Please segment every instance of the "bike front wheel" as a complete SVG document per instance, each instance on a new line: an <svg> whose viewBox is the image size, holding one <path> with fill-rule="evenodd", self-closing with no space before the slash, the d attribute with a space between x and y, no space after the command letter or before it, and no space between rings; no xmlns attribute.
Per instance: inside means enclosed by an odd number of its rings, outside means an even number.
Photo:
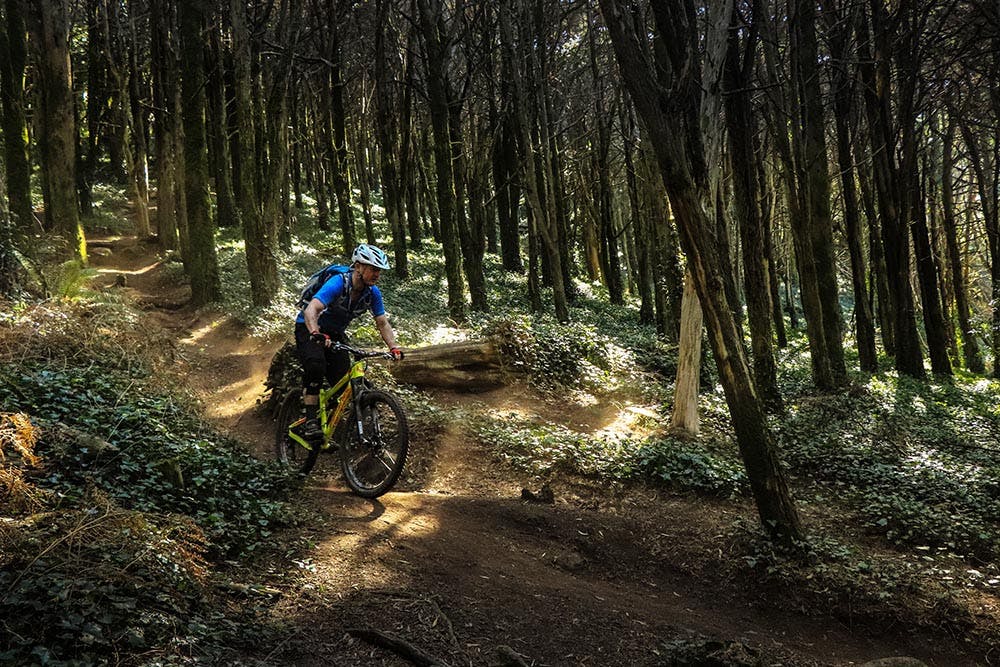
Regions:
<svg viewBox="0 0 1000 667"><path fill-rule="evenodd" d="M344 437L340 439L340 452L343 473L347 484L355 494L367 498L375 498L389 491L396 483L404 467L408 448L408 426L405 412L395 396L379 390L370 390L364 392L359 402L361 427L359 432L356 415L351 413Z"/></svg>

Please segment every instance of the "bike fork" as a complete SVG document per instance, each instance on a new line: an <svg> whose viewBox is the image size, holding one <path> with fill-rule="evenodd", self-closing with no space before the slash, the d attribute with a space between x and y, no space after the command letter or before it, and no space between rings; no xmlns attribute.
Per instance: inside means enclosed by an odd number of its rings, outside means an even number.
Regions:
<svg viewBox="0 0 1000 667"><path fill-rule="evenodd" d="M352 387L354 406L354 412L359 443L365 443L362 407L363 382L360 378L352 379Z"/></svg>

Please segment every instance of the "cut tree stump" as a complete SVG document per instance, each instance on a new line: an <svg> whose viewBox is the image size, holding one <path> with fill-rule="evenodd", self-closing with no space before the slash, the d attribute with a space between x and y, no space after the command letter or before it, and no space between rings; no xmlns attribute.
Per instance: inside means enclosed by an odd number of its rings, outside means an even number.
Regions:
<svg viewBox="0 0 1000 667"><path fill-rule="evenodd" d="M406 350L404 359L389 366L389 370L398 381L421 387L425 386L458 389L475 392L492 390L506 384L504 371L501 367L500 356L495 344L490 341L463 341Z"/></svg>

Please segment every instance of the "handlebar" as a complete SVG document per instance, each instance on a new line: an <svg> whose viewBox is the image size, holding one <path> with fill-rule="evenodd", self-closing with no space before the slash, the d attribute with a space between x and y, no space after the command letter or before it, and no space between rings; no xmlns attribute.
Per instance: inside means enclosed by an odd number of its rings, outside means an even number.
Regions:
<svg viewBox="0 0 1000 667"><path fill-rule="evenodd" d="M353 355L356 359L375 358L382 358L395 361L395 357L391 354L386 352L356 348L341 342L334 341L330 345L330 349L335 350L346 351Z"/></svg>

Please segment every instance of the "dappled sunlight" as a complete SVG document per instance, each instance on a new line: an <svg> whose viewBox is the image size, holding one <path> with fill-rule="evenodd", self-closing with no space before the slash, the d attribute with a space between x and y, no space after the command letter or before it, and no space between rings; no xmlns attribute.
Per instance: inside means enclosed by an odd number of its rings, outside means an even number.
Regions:
<svg viewBox="0 0 1000 667"><path fill-rule="evenodd" d="M467 335L463 332L453 327L444 324L439 325L428 333L428 345L435 345L453 342L459 342L467 339Z"/></svg>
<svg viewBox="0 0 1000 667"><path fill-rule="evenodd" d="M213 403L206 408L206 413L209 417L226 419L236 417L244 413L253 406L253 400L244 400L244 396L260 394L261 382L260 377L252 376L220 387L214 393Z"/></svg>
<svg viewBox="0 0 1000 667"><path fill-rule="evenodd" d="M181 339L181 342L187 344L195 344L202 340L215 330L219 326L223 323L223 320L213 320L198 328L192 329L186 338Z"/></svg>
<svg viewBox="0 0 1000 667"><path fill-rule="evenodd" d="M620 406L617 412L611 414L609 420L595 430L594 436L600 438L641 438L649 435L656 430L660 422L660 417L654 409L646 406L631 404L625 404Z"/></svg>
<svg viewBox="0 0 1000 667"><path fill-rule="evenodd" d="M160 266L161 262L159 259L145 266L137 269L130 270L118 267L96 268L97 275L118 275L122 274L135 276L145 274Z"/></svg>
<svg viewBox="0 0 1000 667"><path fill-rule="evenodd" d="M408 580L407 570L411 563L409 542L431 538L440 532L440 522L434 510L436 506L413 505L408 494L390 493L377 500L366 500L343 491L326 487L311 489L322 495L327 514L337 527L316 543L311 565L318 569L325 569L355 590L382 590L395 586L405 586Z"/></svg>
<svg viewBox="0 0 1000 667"><path fill-rule="evenodd" d="M956 461L954 457L936 449L926 448L912 454L902 459L901 464L911 469L914 473L924 471L958 480L966 484L978 484L983 482L984 471L982 466L971 463L964 463Z"/></svg>

